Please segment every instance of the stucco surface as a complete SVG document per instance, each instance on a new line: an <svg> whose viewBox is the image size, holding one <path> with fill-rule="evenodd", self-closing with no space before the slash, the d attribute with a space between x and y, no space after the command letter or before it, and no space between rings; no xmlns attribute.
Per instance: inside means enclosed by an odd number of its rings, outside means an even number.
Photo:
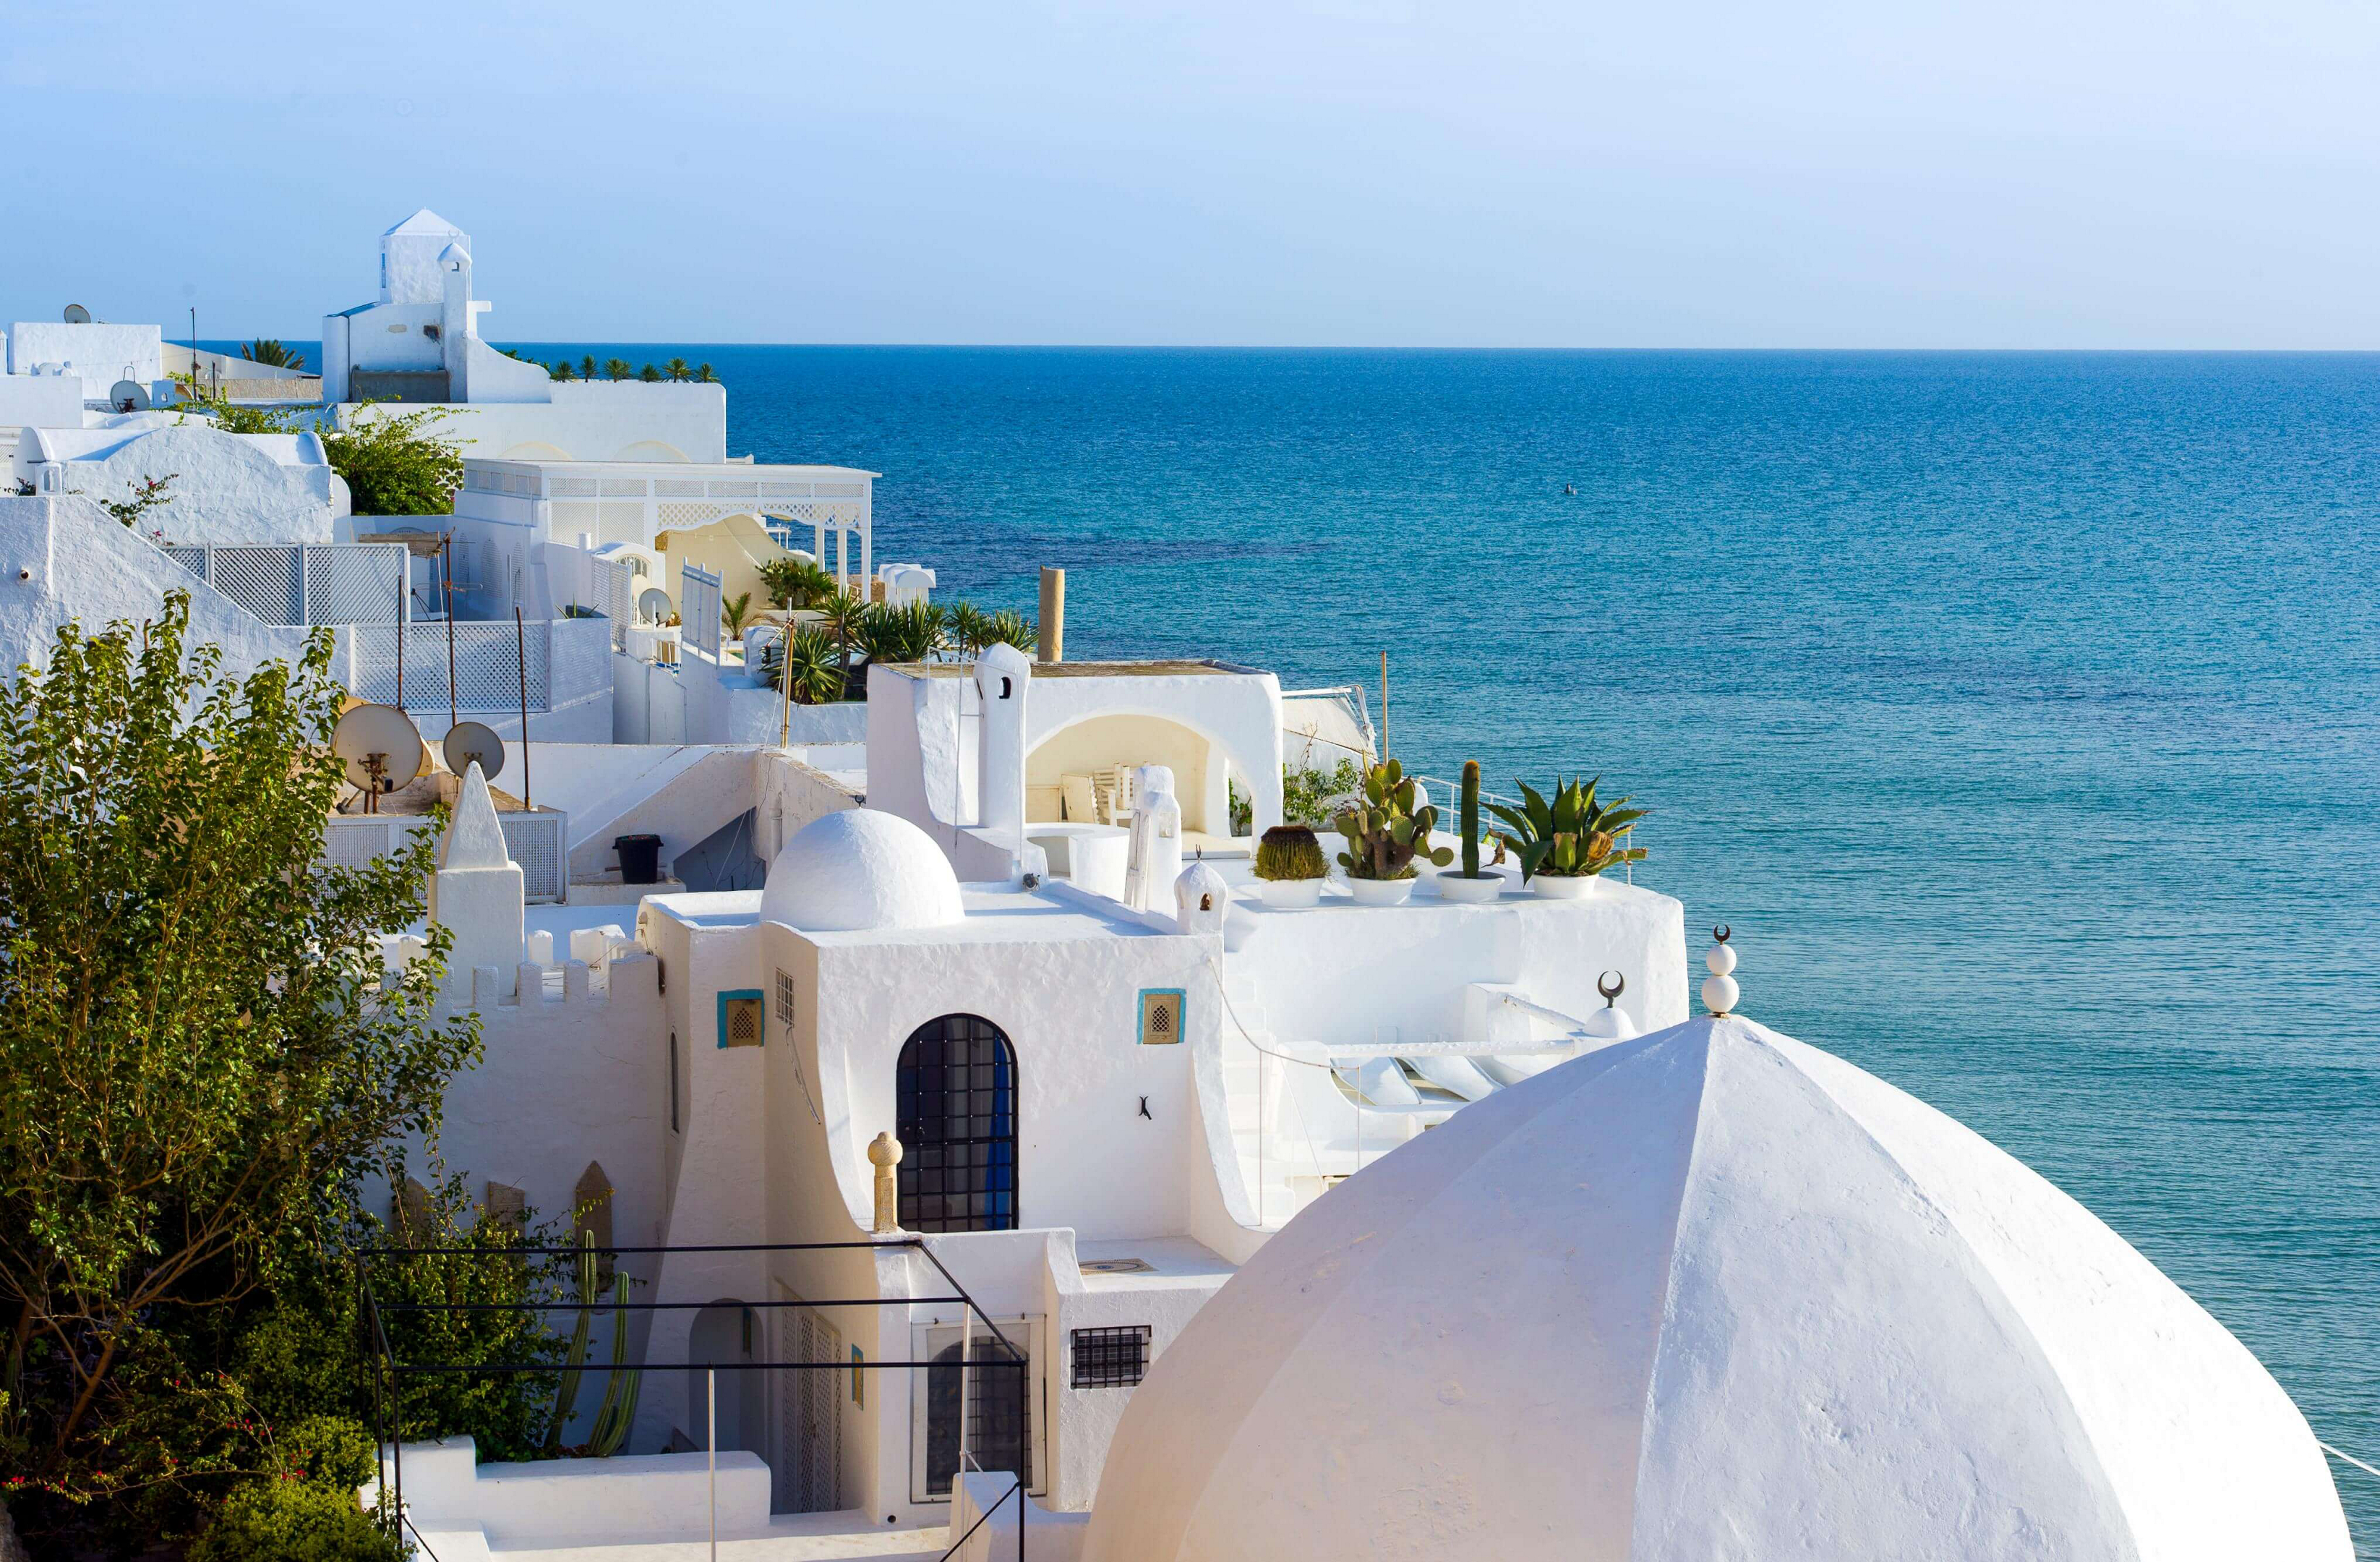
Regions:
<svg viewBox="0 0 2380 1562"><path fill-rule="evenodd" d="M861 808L828 813L798 830L771 863L760 906L760 919L818 933L936 928L960 921L965 914L956 880L947 857L919 827L887 812Z"/></svg>
<svg viewBox="0 0 2380 1562"><path fill-rule="evenodd" d="M1329 1194L1266 1246L1188 1328L1125 1409L1099 1495L1086 1554L1096 1562L1181 1558L2347 1558L2350 1545L2331 1479L2301 1416L2248 1352L2119 1238L2044 1180L1961 1127L1854 1068L1741 1019L1704 1019L1589 1055L1475 1105Z"/></svg>

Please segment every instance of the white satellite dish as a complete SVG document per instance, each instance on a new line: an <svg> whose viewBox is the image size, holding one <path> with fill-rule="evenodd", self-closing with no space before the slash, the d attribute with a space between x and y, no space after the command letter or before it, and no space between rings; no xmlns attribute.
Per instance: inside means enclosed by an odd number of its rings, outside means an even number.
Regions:
<svg viewBox="0 0 2380 1562"><path fill-rule="evenodd" d="M660 587L649 587L638 598L638 611L640 619L654 624L663 623L674 611L674 604L668 592Z"/></svg>
<svg viewBox="0 0 2380 1562"><path fill-rule="evenodd" d="M333 734L332 750L344 763L347 780L366 795L366 812L376 812L378 797L410 784L421 773L423 759L421 737L408 714L394 706L364 703L347 711L339 720Z"/></svg>
<svg viewBox="0 0 2380 1562"><path fill-rule="evenodd" d="M503 739L490 727L479 722L461 722L449 731L443 742L443 754L448 767L457 776L466 775L471 763L478 763L484 779L491 781L502 772L506 758Z"/></svg>
<svg viewBox="0 0 2380 1562"><path fill-rule="evenodd" d="M125 379L114 383L108 396L110 406L118 413L148 410L152 405L148 390L135 381Z"/></svg>
<svg viewBox="0 0 2380 1562"><path fill-rule="evenodd" d="M87 308L79 304L69 303L63 311L64 323L73 324L89 323L92 322L92 316Z"/></svg>

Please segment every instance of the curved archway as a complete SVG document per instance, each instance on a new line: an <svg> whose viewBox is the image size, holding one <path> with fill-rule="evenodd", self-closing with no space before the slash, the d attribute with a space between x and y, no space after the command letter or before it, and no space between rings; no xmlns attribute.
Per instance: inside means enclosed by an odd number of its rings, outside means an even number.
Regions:
<svg viewBox="0 0 2380 1562"><path fill-rule="evenodd" d="M650 463L686 463L690 458L675 445L658 440L638 440L624 447L612 458L614 461Z"/></svg>
<svg viewBox="0 0 2380 1562"><path fill-rule="evenodd" d="M896 1070L896 1134L905 1151L897 1173L900 1226L915 1232L958 1232L1015 1229L1019 1222L1015 1057L1009 1040L998 1026L976 1015L953 1014L939 1017L916 1029L902 1046Z"/></svg>
<svg viewBox="0 0 2380 1562"><path fill-rule="evenodd" d="M530 461L566 461L575 459L568 452L548 442L531 440L518 443L508 447L498 456L498 459Z"/></svg>

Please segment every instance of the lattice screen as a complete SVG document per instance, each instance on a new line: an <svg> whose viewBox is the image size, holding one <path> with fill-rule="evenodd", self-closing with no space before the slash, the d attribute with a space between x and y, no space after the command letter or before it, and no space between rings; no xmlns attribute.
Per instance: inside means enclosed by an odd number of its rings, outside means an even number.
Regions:
<svg viewBox="0 0 2380 1562"><path fill-rule="evenodd" d="M700 650L716 662L721 653L722 634L722 590L720 577L690 565L682 571L684 599L680 608L684 644Z"/></svg>
<svg viewBox="0 0 2380 1562"><path fill-rule="evenodd" d="M516 713L521 703L521 658L516 648L516 626L510 621L457 621L453 624L453 702L456 711ZM414 624L405 628L403 703L408 710L441 711L449 705L449 624ZM355 692L363 699L392 703L397 701L396 628L385 624L357 625ZM528 702L532 712L549 709L547 623L527 625ZM570 621L603 633L600 620Z"/></svg>

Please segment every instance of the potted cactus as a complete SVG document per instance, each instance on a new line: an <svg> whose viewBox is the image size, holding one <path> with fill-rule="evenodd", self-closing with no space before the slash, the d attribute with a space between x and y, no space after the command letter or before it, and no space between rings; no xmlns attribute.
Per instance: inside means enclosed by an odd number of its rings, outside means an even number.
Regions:
<svg viewBox="0 0 2380 1562"><path fill-rule="evenodd" d="M1348 841L1348 849L1340 853L1337 860L1347 873L1351 895L1361 904L1381 906L1401 904L1408 898L1419 871L1417 859L1442 868L1453 860L1451 848L1430 848L1428 836L1439 814L1436 809L1422 802L1417 781L1403 775L1399 762L1390 758L1367 770L1360 796L1334 820L1334 826Z"/></svg>
<svg viewBox="0 0 2380 1562"><path fill-rule="evenodd" d="M1492 900L1501 893L1503 876L1483 871L1479 860L1481 835L1479 813L1480 789L1480 766L1476 761L1467 761L1463 768L1459 809L1462 867L1460 873L1441 873L1435 877L1439 898L1452 902L1477 903Z"/></svg>
<svg viewBox="0 0 2380 1562"><path fill-rule="evenodd" d="M1253 870L1262 901L1272 909L1297 909L1316 906L1330 864L1312 828L1302 824L1284 824L1267 829L1260 837L1255 854Z"/></svg>
<svg viewBox="0 0 2380 1562"><path fill-rule="evenodd" d="M1646 811L1626 809L1626 797L1603 804L1596 797L1599 777L1585 783L1558 781L1552 800L1524 782L1518 786L1525 800L1520 809L1492 804L1491 812L1511 829L1502 835L1519 858L1524 881L1548 898L1583 898L1592 892L1597 878L1613 866L1644 860L1645 849L1627 846L1626 837Z"/></svg>

